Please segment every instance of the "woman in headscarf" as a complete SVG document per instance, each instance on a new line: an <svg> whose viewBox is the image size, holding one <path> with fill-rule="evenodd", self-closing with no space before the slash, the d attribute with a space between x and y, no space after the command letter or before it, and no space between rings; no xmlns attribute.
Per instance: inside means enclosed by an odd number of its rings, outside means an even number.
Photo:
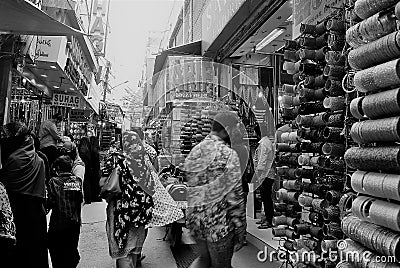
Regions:
<svg viewBox="0 0 400 268"><path fill-rule="evenodd" d="M163 226L174 221L181 219L183 215L182 211L162 186L146 152L143 142L135 132L125 132L123 135L123 143L124 159L117 161L121 171L120 184L122 194L115 198L108 200L107 215L107 232L109 244L109 250L111 257L117 259L117 268L130 267L136 267L139 254L141 254L144 241L146 236L144 228L148 227Z"/></svg>
<svg viewBox="0 0 400 268"><path fill-rule="evenodd" d="M29 133L28 129L24 124L17 122L13 122L4 126L2 130L0 143L1 147L1 158L2 168L0 171L0 182L3 183L8 194L16 228L16 245L13 249L9 258L2 258L2 264L5 267L48 267L48 260L46 240L47 234L47 228L45 206L45 166L43 161L35 151L33 139Z"/></svg>
<svg viewBox="0 0 400 268"><path fill-rule="evenodd" d="M91 188L91 175L93 171L92 166L91 144L90 143L89 138L85 137L83 137L80 141L78 149L79 155L80 157L83 161L85 165L85 174L84 178L83 185L84 200L85 204L90 204L93 197L93 194Z"/></svg>
<svg viewBox="0 0 400 268"><path fill-rule="evenodd" d="M124 146L126 157L119 156L117 159L113 158L116 161L111 161L112 168L119 168L120 174L120 187L122 193L118 196L108 200L107 213L107 223L106 227L109 245L109 252L111 257L116 260L116 264L117 268L136 267L138 256L141 252L145 238L145 227L149 222L152 216L153 202L152 195L154 194L153 187L150 180L146 180L150 175L150 171L146 165L144 157L145 153L144 148L138 136L134 132L124 138L126 138Z"/></svg>

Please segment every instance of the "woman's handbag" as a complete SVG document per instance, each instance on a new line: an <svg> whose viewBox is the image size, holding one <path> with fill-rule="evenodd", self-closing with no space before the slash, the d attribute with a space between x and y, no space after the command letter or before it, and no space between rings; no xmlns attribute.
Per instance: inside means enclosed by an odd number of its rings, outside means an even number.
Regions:
<svg viewBox="0 0 400 268"><path fill-rule="evenodd" d="M104 199L108 199L109 198L117 195L121 193L120 182L120 167L118 166L114 168L110 175L108 177L104 177L100 179L99 183L100 189L101 187L99 196Z"/></svg>

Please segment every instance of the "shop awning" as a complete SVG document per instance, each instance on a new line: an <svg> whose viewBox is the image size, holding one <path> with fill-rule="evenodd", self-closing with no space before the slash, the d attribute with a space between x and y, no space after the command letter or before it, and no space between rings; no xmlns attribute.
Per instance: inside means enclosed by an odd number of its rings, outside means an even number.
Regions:
<svg viewBox="0 0 400 268"><path fill-rule="evenodd" d="M166 60L168 55L201 55L201 41L198 41L190 43L181 46L173 47L169 49L165 50L158 55L156 57L153 74L153 76L160 72L162 69Z"/></svg>
<svg viewBox="0 0 400 268"><path fill-rule="evenodd" d="M38 8L30 2L25 0L0 0L0 32L25 35L55 36L76 35L82 35L83 33L79 30L70 27L62 23L57 21Z"/></svg>

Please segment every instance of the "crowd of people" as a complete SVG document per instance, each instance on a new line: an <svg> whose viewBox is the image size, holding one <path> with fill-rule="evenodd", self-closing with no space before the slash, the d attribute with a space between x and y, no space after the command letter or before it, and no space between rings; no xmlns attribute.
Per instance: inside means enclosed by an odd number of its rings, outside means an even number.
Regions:
<svg viewBox="0 0 400 268"><path fill-rule="evenodd" d="M117 194L102 196L108 202L106 230L110 256L116 260L116 268L137 267L144 257L142 250L149 228L170 224L184 217L181 207L174 201L161 183L154 165L157 154L154 148L147 143L142 130L123 132L121 143L108 153L103 168L100 168L99 143L97 138L82 138L77 147L73 140L66 140L57 133L57 125L62 119L58 114L51 119L42 123L38 138L21 123L13 122L4 126L1 133L0 190L1 211L0 224L0 250L5 253L2 262L7 267L49 267L47 253L49 251L53 267L76 267L80 259L78 248L81 224L81 209L84 204L101 201L99 181L102 176L110 176L115 171L118 176L119 190ZM200 257L193 262L191 267L213 267L230 268L233 253L246 244L246 201L249 190L248 183L252 182L263 189L263 198L265 214L260 228L270 228L272 216L272 186L275 178L274 165L274 145L273 138L265 136L262 123L255 129L261 141L254 155L245 144L237 115L230 112L221 112L214 118L211 132L202 142L195 146L187 157L183 166L187 188L187 199L186 222L191 235L197 243L200 250ZM47 229L46 215L51 211L50 222Z"/></svg>

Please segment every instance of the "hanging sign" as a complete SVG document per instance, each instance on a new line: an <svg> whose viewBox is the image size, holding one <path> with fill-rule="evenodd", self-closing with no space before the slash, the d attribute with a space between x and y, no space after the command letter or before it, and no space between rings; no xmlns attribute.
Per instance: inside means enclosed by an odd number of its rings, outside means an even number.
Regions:
<svg viewBox="0 0 400 268"><path fill-rule="evenodd" d="M57 93L53 93L52 105L55 106L59 106L76 108L80 108L80 97L75 95L69 95Z"/></svg>
<svg viewBox="0 0 400 268"><path fill-rule="evenodd" d="M70 112L70 121L77 122L85 122L89 121L90 117L90 110L76 109L72 109Z"/></svg>
<svg viewBox="0 0 400 268"><path fill-rule="evenodd" d="M324 19L336 9L330 7L339 7L343 5L343 0L293 0L293 23L292 30L293 28L292 38L295 39L300 36L300 28L301 24L316 24Z"/></svg>

